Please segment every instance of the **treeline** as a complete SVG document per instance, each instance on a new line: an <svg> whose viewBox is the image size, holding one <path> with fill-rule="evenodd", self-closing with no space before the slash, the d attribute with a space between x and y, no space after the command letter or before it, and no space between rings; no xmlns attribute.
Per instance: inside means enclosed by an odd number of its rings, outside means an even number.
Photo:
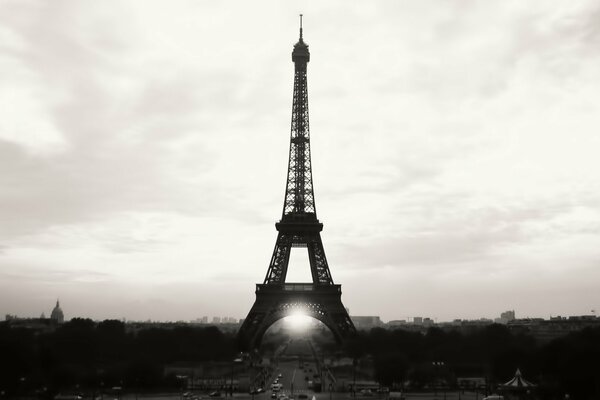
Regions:
<svg viewBox="0 0 600 400"><path fill-rule="evenodd" d="M512 333L503 325L491 325L469 333L432 328L425 334L400 330L375 329L362 333L345 343L342 354L338 347L327 348L326 343L318 343L319 348L326 354L349 355L357 360L357 369L373 371L376 380L388 387L400 387L409 382L412 389L439 387L456 388L459 377L485 377L490 389L510 379L519 367L525 378L539 385L539 397L551 399L569 393L572 399L600 399L600 328L588 329L572 333L549 343L541 344L529 335ZM176 362L230 361L236 356L236 342L234 333L225 333L214 327L149 328L129 333L122 322L113 320L97 323L87 319L73 319L51 332L12 327L6 323L0 323L0 399L47 388L44 393L55 393L59 390L80 388L83 393L118 386L137 391L181 388L181 381L164 374L164 366ZM275 348L286 338L280 335L264 339L265 347Z"/></svg>
<svg viewBox="0 0 600 400"><path fill-rule="evenodd" d="M98 323L88 319L75 318L59 327L55 331L46 333L24 328L12 328L5 324L0 324L0 396L38 391L45 388L48 393L67 388L73 390L79 388L83 391L97 390L118 386L124 386L138 390L162 388L176 388L182 384L173 376L163 376L165 364L184 361L208 361L231 360L234 355L234 335L221 332L215 327L183 327L142 329L135 333L127 332L123 323L116 320L108 320Z"/></svg>
<svg viewBox="0 0 600 400"><path fill-rule="evenodd" d="M506 326L494 324L468 334L432 328L425 334L400 330L373 329L369 332L363 332L346 344L346 353L359 359L370 358L372 362L376 380L387 386L398 387L409 381L412 388L418 388L438 386L457 387L458 377L486 377L489 390L513 377L517 368L521 369L525 378L539 385L538 391L542 398L562 398L568 392L572 399L600 399L600 328L589 328L575 332L545 344L540 344L530 335L511 333Z"/></svg>

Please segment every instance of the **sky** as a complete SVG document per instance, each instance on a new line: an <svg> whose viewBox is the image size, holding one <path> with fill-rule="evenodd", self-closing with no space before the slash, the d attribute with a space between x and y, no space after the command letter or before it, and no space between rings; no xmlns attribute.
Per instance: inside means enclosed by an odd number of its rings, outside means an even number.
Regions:
<svg viewBox="0 0 600 400"><path fill-rule="evenodd" d="M600 307L600 39L600 4L596 1L252 1L54 1L0 0L0 313L32 317L50 313L58 297L66 317L165 321L217 316L244 318L255 300L254 285L264 280L276 237L275 222L281 217L289 146L293 76L292 49L298 38L298 14L304 13L304 38L311 52L308 74L312 159L317 214L324 226L322 237L334 282L342 284L342 300L352 315L378 315L385 321L423 316L441 321L498 317L502 311L515 310L517 317L542 317L590 314ZM310 281L306 249L293 249L288 281Z"/></svg>

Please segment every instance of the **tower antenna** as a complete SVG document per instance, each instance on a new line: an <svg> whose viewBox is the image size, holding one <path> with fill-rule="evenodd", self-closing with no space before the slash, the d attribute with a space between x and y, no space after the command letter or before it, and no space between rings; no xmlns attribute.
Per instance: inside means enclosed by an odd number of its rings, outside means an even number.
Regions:
<svg viewBox="0 0 600 400"><path fill-rule="evenodd" d="M303 35L302 20L303 14L299 14L300 18L300 40L303 40Z"/></svg>

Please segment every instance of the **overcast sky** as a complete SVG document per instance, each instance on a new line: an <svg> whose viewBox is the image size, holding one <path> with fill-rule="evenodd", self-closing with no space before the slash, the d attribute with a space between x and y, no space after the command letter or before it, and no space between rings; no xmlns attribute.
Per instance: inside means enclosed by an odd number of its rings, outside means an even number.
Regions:
<svg viewBox="0 0 600 400"><path fill-rule="evenodd" d="M325 225L322 236L334 281L343 285L343 301L353 315L380 315L385 321L420 316L439 319L497 317L501 311L515 309L518 318L589 314L600 307L600 5L597 1L233 1L0 1L0 315L47 316L58 297L66 317L189 320L206 315L245 317L254 301L254 285L263 281L276 239L275 221L281 217L288 155L293 75L292 48L298 39L298 13L304 13L304 37L311 51L308 75L313 173L318 217ZM305 249L293 249L288 282L311 279Z"/></svg>

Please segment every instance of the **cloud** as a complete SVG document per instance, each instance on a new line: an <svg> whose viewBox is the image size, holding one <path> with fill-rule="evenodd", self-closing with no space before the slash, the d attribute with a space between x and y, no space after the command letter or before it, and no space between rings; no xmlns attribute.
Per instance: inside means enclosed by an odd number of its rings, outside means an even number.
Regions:
<svg viewBox="0 0 600 400"><path fill-rule="evenodd" d="M293 68L289 54L298 34L296 13L277 2L221 4L144 2L96 3L3 1L0 10L0 182L0 268L5 278L36 298L21 305L22 294L15 290L3 296L4 312L39 309L35 302L64 293L85 312L102 316L101 308L127 304L122 310L139 318L198 317L194 300L209 310L221 284L235 298L251 301L254 281L262 281L275 238L273 222L280 216L287 165ZM422 303L425 311L453 296L440 281L457 285L471 295L477 295L466 283L498 294L495 283L522 275L536 276L555 294L557 282L574 270L594 279L590 266L599 259L594 240L599 223L598 106L600 59L597 55L599 7L593 2L536 4L456 2L383 3L334 2L300 4L305 12L305 38L310 45L309 88L314 183L319 217L325 223L324 242L334 276L344 281L347 300L367 312L369 306L395 317L377 287L361 287L365 277L385 276L390 289L409 281L415 288L397 302ZM583 280L567 277L571 299L563 309L577 310L595 299L577 295ZM232 300L218 312L244 315L250 304ZM526 284L513 286L511 297L527 301ZM469 310L473 314L500 307L497 300ZM118 299L105 299L111 285L120 289ZM145 307L156 307L157 317L148 316ZM172 301L183 290L189 301ZM419 284L431 299L421 296ZM456 299L456 307L468 306Z"/></svg>

